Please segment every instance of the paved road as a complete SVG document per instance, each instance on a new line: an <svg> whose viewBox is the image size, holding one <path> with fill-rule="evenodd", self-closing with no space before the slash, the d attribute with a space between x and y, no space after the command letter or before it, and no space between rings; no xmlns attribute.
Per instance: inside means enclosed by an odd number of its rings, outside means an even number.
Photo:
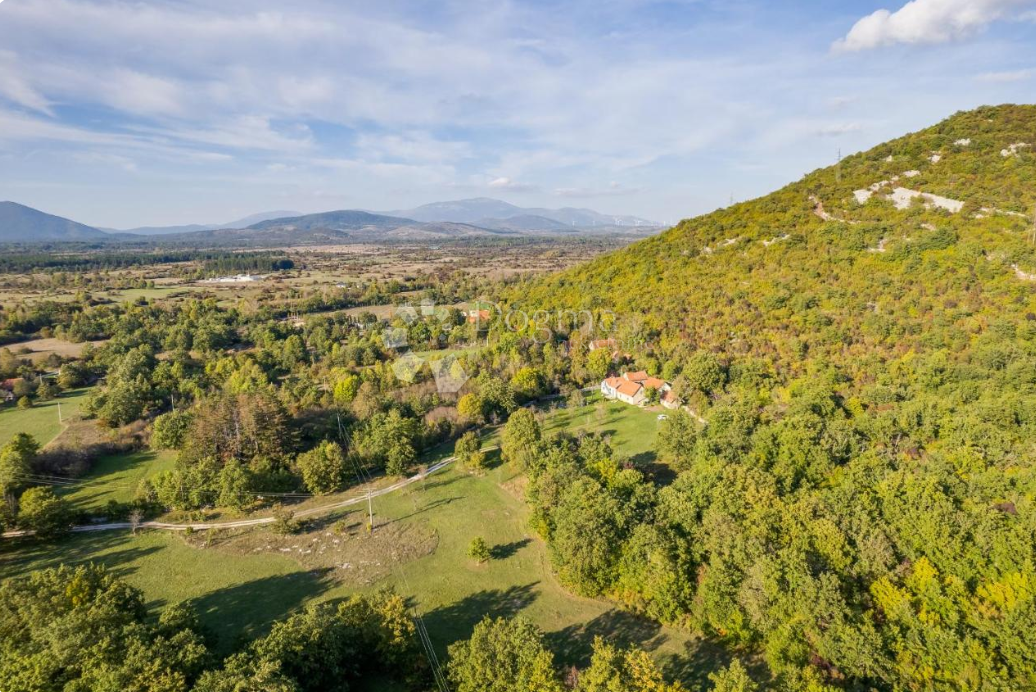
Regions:
<svg viewBox="0 0 1036 692"><path fill-rule="evenodd" d="M173 531L237 528L263 525L272 523L276 520L273 516L260 518L225 522L199 523L171 523L155 521L145 521L137 523L136 528L143 528ZM372 498L382 496L406 487L442 470L455 461L455 457L449 457L429 467L424 475L417 475L403 479L392 484L369 493ZM294 518L302 518L351 506L368 501L368 495L365 491L362 495L355 496L342 501L298 511L294 513ZM83 525L72 527L71 531L75 533L85 533L135 528L131 522L111 522L111 523ZM3 539L31 535L31 531L10 531L2 534ZM483 448L488 452L496 447Z"/></svg>

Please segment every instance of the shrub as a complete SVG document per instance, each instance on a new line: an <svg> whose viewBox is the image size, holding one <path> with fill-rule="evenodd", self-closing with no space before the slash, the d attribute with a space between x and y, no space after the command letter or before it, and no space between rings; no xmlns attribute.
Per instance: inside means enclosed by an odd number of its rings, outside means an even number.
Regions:
<svg viewBox="0 0 1036 692"><path fill-rule="evenodd" d="M485 540L481 537L476 537L470 543L468 551L468 556L480 564L488 561L491 556L489 547Z"/></svg>

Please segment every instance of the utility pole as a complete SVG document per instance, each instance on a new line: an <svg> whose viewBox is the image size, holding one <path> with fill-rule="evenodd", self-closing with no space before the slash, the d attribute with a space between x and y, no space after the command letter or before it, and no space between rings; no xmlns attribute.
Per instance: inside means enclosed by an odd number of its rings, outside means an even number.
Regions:
<svg viewBox="0 0 1036 692"><path fill-rule="evenodd" d="M373 537L374 527L374 520L372 504L372 490L368 482L367 497L368 500L369 518L370 533Z"/></svg>
<svg viewBox="0 0 1036 692"><path fill-rule="evenodd" d="M57 403L57 411L59 420L59 424L63 424L63 420L61 410L61 404L59 400Z"/></svg>
<svg viewBox="0 0 1036 692"><path fill-rule="evenodd" d="M842 155L840 147L838 150L836 166L836 181L840 183L841 181L841 165Z"/></svg>

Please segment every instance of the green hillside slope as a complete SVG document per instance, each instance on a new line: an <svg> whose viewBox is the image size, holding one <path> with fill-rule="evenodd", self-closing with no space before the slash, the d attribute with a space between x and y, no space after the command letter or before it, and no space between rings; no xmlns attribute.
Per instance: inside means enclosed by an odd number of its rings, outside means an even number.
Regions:
<svg viewBox="0 0 1036 692"><path fill-rule="evenodd" d="M767 196L682 223L665 233L572 270L513 288L512 303L536 308L613 310L619 317L619 335L638 366L664 374L707 425L675 414L659 434L661 455L684 472L660 492L638 528L619 527L615 548L584 569L572 588L602 593L655 616L716 634L763 655L776 686L787 689L1032 689L1036 684L1036 339L1036 261L1031 214L1036 201L1036 150L1036 130L1036 106L977 109L853 157ZM563 580L575 559L555 531L547 536ZM883 181L863 204L855 194ZM904 190L940 196L914 199Z"/></svg>
<svg viewBox="0 0 1036 692"><path fill-rule="evenodd" d="M645 316L647 326L703 349L771 357L793 372L802 368L802 353L822 354L851 363L858 352L900 354L910 347L932 346L928 327L933 319L963 327L963 321L979 317L1008 319L1027 314L1032 285L1018 274L1036 273L1036 253L1031 243L1031 210L1036 203L1036 148L1004 158L1002 149L1020 141L1036 144L1036 106L988 108L955 116L941 124L844 160L840 166L817 171L773 194L683 222L670 231L561 274L517 289L513 294L538 307L612 309L622 316ZM877 195L865 205L857 204L852 192L900 175L897 185L966 202L959 214L916 206L902 211ZM817 211L852 223L822 220ZM933 164L928 157L939 151L943 159ZM906 171L918 171L916 178L901 177ZM968 146L953 144L970 138Z"/></svg>

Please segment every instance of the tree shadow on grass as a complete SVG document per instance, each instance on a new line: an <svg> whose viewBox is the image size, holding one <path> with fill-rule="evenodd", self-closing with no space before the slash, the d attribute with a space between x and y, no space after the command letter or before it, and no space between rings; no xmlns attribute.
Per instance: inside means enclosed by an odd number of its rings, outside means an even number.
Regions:
<svg viewBox="0 0 1036 692"><path fill-rule="evenodd" d="M414 484L411 487L420 491L429 491L445 487L457 482L463 477L456 474L452 474L448 476L440 475L442 472L431 476L427 476L425 479Z"/></svg>
<svg viewBox="0 0 1036 692"><path fill-rule="evenodd" d="M628 460L632 463L635 468L644 468L654 464L657 458L655 451L646 451L630 456Z"/></svg>
<svg viewBox="0 0 1036 692"><path fill-rule="evenodd" d="M217 653L224 654L236 650L249 641L266 634L274 622L285 617L308 600L334 585L327 568L262 578L210 592L191 601L204 625L217 636Z"/></svg>
<svg viewBox="0 0 1036 692"><path fill-rule="evenodd" d="M333 530L341 521L346 528L361 526L366 522L366 504L361 509L357 506L336 510L323 515L301 517L300 521L302 528L300 533L308 533Z"/></svg>
<svg viewBox="0 0 1036 692"><path fill-rule="evenodd" d="M497 449L488 450L484 450L484 466L485 470L492 470L500 466L504 463L501 451L498 447Z"/></svg>
<svg viewBox="0 0 1036 692"><path fill-rule="evenodd" d="M81 564L92 563L104 566L118 576L124 576L135 569L128 565L162 549L157 546L142 547L134 546L116 549L134 538L127 531L106 531L97 533L74 534L58 539L44 541L28 538L12 540L3 539L4 549L0 554L0 578L21 576L35 570L55 568L61 565L77 566Z"/></svg>
<svg viewBox="0 0 1036 692"><path fill-rule="evenodd" d="M520 540L511 542L506 544L495 545L490 550L491 558L495 560L504 560L513 556L521 549L531 544L531 538L525 538Z"/></svg>
<svg viewBox="0 0 1036 692"><path fill-rule="evenodd" d="M459 497L450 497L448 498L441 498L416 509L409 514L389 520L383 520L380 524L385 525L403 521L424 513L450 504L463 498Z"/></svg>
<svg viewBox="0 0 1036 692"><path fill-rule="evenodd" d="M470 595L453 604L440 607L423 615L423 619L437 649L444 652L448 645L470 636L474 626L486 617L513 617L526 608L537 598L538 594L535 588L539 582L534 582L521 586L513 586L503 590L497 589L480 591Z"/></svg>
<svg viewBox="0 0 1036 692"><path fill-rule="evenodd" d="M547 645L554 651L560 665L583 668L589 664L594 640L598 636L615 645L622 647L633 645L650 653L667 640L666 635L661 633L661 624L644 617L617 609L613 609L585 623L570 626L560 630L546 634Z"/></svg>

